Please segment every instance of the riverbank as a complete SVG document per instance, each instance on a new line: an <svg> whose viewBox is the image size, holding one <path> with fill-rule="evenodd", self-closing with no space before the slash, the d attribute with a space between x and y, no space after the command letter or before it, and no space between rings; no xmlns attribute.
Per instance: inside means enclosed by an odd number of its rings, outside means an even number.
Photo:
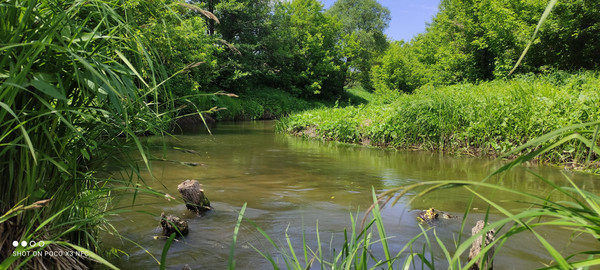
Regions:
<svg viewBox="0 0 600 270"><path fill-rule="evenodd" d="M340 106L350 106L368 103L366 97L362 96L363 92L346 92L342 95L334 98L308 99L299 98L279 89L269 88L262 88L252 91L248 90L238 95L224 94L212 94L198 95L192 101L197 109L204 109L215 108L213 111L204 113L204 117L206 122L231 121L262 120L270 120L279 119L295 113L300 113L307 110L322 109L329 107ZM176 124L180 126L185 126L202 124L202 120L198 116L197 111L191 108L180 110L180 115L186 115L177 120Z"/></svg>
<svg viewBox="0 0 600 270"><path fill-rule="evenodd" d="M280 120L275 128L279 131L311 138L392 148L442 151L465 155L481 156L486 155L496 156L507 152L533 139L563 127L600 120L600 77L598 73L588 72L574 75L559 73L542 76L524 76L508 80L498 80L476 84L463 84L439 87L421 87L412 94L378 93L368 105L316 109L292 115ZM541 161L578 167L590 157L597 167L597 153L589 154L589 148L577 140L572 140L538 157ZM569 134L578 133L588 140L593 139L594 127L576 129ZM554 139L544 144L552 144L558 140Z"/></svg>

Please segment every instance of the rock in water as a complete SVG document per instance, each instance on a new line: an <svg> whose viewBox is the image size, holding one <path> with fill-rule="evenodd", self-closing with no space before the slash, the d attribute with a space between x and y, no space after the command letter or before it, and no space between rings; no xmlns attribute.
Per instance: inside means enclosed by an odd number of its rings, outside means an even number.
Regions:
<svg viewBox="0 0 600 270"><path fill-rule="evenodd" d="M188 209L198 214L201 214L207 211L211 210L210 203L208 199L204 194L204 190L202 189L202 185L195 180L186 180L178 185L178 190L182 196L185 202Z"/></svg>
<svg viewBox="0 0 600 270"><path fill-rule="evenodd" d="M446 213L433 208L429 208L429 209L421 211L419 213L417 217L418 221L421 222L427 223L428 225L432 226L436 225L438 220L445 219L457 219L458 217Z"/></svg>
<svg viewBox="0 0 600 270"><path fill-rule="evenodd" d="M469 262L470 261L481 252L482 248L487 246L494 241L495 230L492 229L485 233L485 244L486 245L482 246L483 240L483 235L475 240L472 245L468 258ZM488 251L483 261L482 260L483 265L479 265L479 261L469 268L469 270L489 269L493 269L493 263L492 259L494 255L494 247L491 247ZM483 220L479 220L476 224L472 229L472 235L476 235L478 233L484 228L485 224Z"/></svg>
<svg viewBox="0 0 600 270"><path fill-rule="evenodd" d="M161 214L161 219L160 223L163 231L163 235L165 236L169 236L173 233L175 233L180 236L186 235L188 232L188 225L186 221L181 219L181 218L171 215L167 215L166 216L164 212L162 213Z"/></svg>

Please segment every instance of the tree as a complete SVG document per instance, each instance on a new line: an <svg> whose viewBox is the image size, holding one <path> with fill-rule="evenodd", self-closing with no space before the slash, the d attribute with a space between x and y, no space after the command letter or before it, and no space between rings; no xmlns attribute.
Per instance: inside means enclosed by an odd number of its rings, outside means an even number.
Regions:
<svg viewBox="0 0 600 270"><path fill-rule="evenodd" d="M559 1L552 12L552 15L546 20L543 30L540 34L539 40L529 53L528 58L531 64L538 67L568 70L589 69L598 69L600 66L600 6L597 0L578 0L574 1Z"/></svg>
<svg viewBox="0 0 600 270"><path fill-rule="evenodd" d="M378 65L372 66L371 75L375 89L385 92L392 90L409 93L427 82L425 71L423 64L419 62L414 50L409 49L410 44L400 41L392 42L384 54L377 59Z"/></svg>
<svg viewBox="0 0 600 270"><path fill-rule="evenodd" d="M206 8L206 12L207 11L213 14L215 13L215 7L218 3L221 0L191 0L188 2L195 4L200 4L202 8ZM208 27L207 32L210 36L214 35L215 31L215 20L208 18L207 17L207 21Z"/></svg>
<svg viewBox="0 0 600 270"><path fill-rule="evenodd" d="M326 12L336 17L342 24L342 30L345 35L346 45L344 53L346 57L347 62L354 72L352 78L361 82L366 88L371 89L370 78L370 70L376 58L386 50L388 43L384 31L387 27L391 18L389 9L385 8L375 0L339 0Z"/></svg>
<svg viewBox="0 0 600 270"><path fill-rule="evenodd" d="M476 82L506 77L530 39L540 17L547 5L548 0L507 0L503 1L485 0L443 0L440 5L440 10L424 33L417 36L408 44L402 45L403 56L398 55L398 48L388 51L374 74L378 76L375 81L378 86L396 88L403 91L412 87L408 82L432 83L437 85L464 82ZM546 20L518 71L539 73L551 70L565 70L594 69L600 67L600 7L591 0L579 0L577 1L559 1L553 12ZM391 76L393 70L404 71ZM419 78L426 78L415 80L415 70ZM398 74L406 74L404 78Z"/></svg>
<svg viewBox="0 0 600 270"><path fill-rule="evenodd" d="M340 34L341 24L333 17L324 13L322 4L316 0L296 0L289 2L279 2L275 4L272 26L272 31L267 40L268 59L265 63L268 69L264 79L274 86L284 88L293 94L305 98L319 96L326 98L334 98L342 92L346 67L342 60L340 44Z"/></svg>
<svg viewBox="0 0 600 270"><path fill-rule="evenodd" d="M271 22L272 18L270 0L222 0L216 7L216 14L219 18L221 22L216 29L217 33L221 39L221 45L225 45L226 50L217 56L220 60L220 72L219 85L229 91L238 93L255 87L252 86L260 83L259 79L265 71L264 63L267 56L265 49L265 38L269 36L271 32Z"/></svg>
<svg viewBox="0 0 600 270"><path fill-rule="evenodd" d="M129 2L131 12L135 14L134 19L141 25L139 35L150 41L152 49L160 56L157 60L159 68L163 69L170 75L178 74L165 83L171 95L158 97L161 102L175 102L177 106L182 105L189 105L187 101L181 100L180 97L187 97L206 92L216 91L214 83L219 74L217 67L218 61L216 57L222 49L215 46L215 38L207 33L208 26L205 20L206 16L201 9L196 6L185 3L182 1L158 0L152 5L143 5L133 1ZM181 113L187 113L189 110L182 110ZM142 8L148 6L153 8ZM193 107L188 109L194 111Z"/></svg>

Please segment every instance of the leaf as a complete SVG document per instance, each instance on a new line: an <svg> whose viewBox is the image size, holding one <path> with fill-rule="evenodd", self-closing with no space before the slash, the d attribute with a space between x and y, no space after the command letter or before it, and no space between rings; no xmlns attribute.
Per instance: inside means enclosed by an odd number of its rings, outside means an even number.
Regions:
<svg viewBox="0 0 600 270"><path fill-rule="evenodd" d="M247 206L247 203L245 203L240 211L237 222L235 226L230 249L228 264L228 269L231 270L235 269L235 262L234 255L235 247L240 226Z"/></svg>
<svg viewBox="0 0 600 270"><path fill-rule="evenodd" d="M102 264L112 269L118 269L118 268L95 253L89 250L77 245L72 244L65 242L56 242L56 244L61 244L67 246L84 253L85 255Z"/></svg>
<svg viewBox="0 0 600 270"><path fill-rule="evenodd" d="M38 90L45 94L57 99L62 100L67 100L65 94L63 93L53 85L45 81L41 80L33 80L32 82L31 80L31 85L35 87Z"/></svg>
<svg viewBox="0 0 600 270"><path fill-rule="evenodd" d="M24 138L32 155L35 164L37 164L37 157L35 153L35 148L34 148L28 133L26 129L24 128L23 123L21 123L19 119L12 109L6 104L2 102L0 102L0 107L1 107L11 114L19 123L18 127L21 129Z"/></svg>
<svg viewBox="0 0 600 270"><path fill-rule="evenodd" d="M166 258L171 245L176 235L176 233L172 233L167 240L163 248L161 256L160 265L160 270L162 270L166 269Z"/></svg>
<svg viewBox="0 0 600 270"><path fill-rule="evenodd" d="M527 53L537 34L541 26L546 19L549 15L552 9L557 2L559 0L551 0L549 4L547 6L539 21L533 34L525 49L523 51L520 57L517 62L513 68L507 75L511 75L518 67Z"/></svg>

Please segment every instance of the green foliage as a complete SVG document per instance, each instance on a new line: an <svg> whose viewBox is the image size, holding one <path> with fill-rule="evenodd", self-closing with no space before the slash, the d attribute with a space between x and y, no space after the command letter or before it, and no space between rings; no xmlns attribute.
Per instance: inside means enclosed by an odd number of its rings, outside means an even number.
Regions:
<svg viewBox="0 0 600 270"><path fill-rule="evenodd" d="M544 69L558 69L563 70L586 69L598 69L600 66L600 50L598 46L600 39L600 8L595 1L585 0L579 0L577 1L558 1L552 12L552 14L544 24L543 30L540 33L539 42L535 43L527 58L530 65Z"/></svg>
<svg viewBox="0 0 600 270"><path fill-rule="evenodd" d="M48 248L55 250L74 250L85 251L89 258L115 268L96 254L98 242L96 236L110 203L108 182L95 178L94 174L104 160L128 148L137 149L146 167L151 167L145 149L137 134L161 134L171 120L168 113L174 105L168 100L157 102L161 96L170 94L157 83L167 78L164 72L156 63L157 55L141 32L138 22L128 20L136 15L121 1L29 1L13 0L0 3L0 78L0 184L0 213L11 213L0 218L0 231L16 240L48 241ZM11 251L15 249L10 241L2 241L0 269L11 267L41 268L45 265L68 265L72 267L85 267L83 259L62 257L40 258L12 256ZM153 5L140 2L138 8L155 9ZM130 186L135 181L131 178L121 183ZM32 248L17 247L17 252Z"/></svg>
<svg viewBox="0 0 600 270"><path fill-rule="evenodd" d="M224 0L218 2L215 6L215 14L218 16L221 23L216 26L216 32L222 40L226 41L229 45L223 46L224 50L215 56L219 59L219 76L215 82L223 90L239 94L256 86L261 84L260 78L266 71L265 65L259 64L265 62L268 54L265 50L265 41L272 31L271 18L271 10L270 1L264 0Z"/></svg>
<svg viewBox="0 0 600 270"><path fill-rule="evenodd" d="M268 68L265 78L270 86L285 89L295 96L306 98L318 96L327 99L335 98L342 93L346 68L341 59L339 44L341 24L331 16L322 12L323 5L318 0L295 0L290 2L279 2L275 4L273 19L273 31L266 41L266 46L269 53L266 64Z"/></svg>
<svg viewBox="0 0 600 270"><path fill-rule="evenodd" d="M371 77L376 91L385 92L392 90L401 92L410 93L417 88L427 83L428 76L424 67L418 60L418 56L409 48L409 44L398 42L393 42L382 56L378 60L379 64L373 67L371 73Z"/></svg>
<svg viewBox="0 0 600 270"><path fill-rule="evenodd" d="M359 81L365 88L371 90L372 88L370 76L370 71L377 57L387 48L388 42L383 32L388 26L390 19L391 21L390 11L375 0L337 0L327 12L341 21L344 35L344 56L352 71L351 79Z"/></svg>
<svg viewBox="0 0 600 270"><path fill-rule="evenodd" d="M435 149L476 154L492 154L503 153L533 138L565 126L599 120L600 116L597 109L600 105L600 74L588 72L570 76L562 72L544 76L524 76L510 80L498 80L477 85L465 84L443 87L426 87L420 88L410 95L401 95L363 106L314 110L291 116L280 121L276 127L281 131L301 133L309 127L321 138L352 143L362 143L403 148ZM588 157L588 151L577 142L572 142L539 157L557 163L580 163ZM593 130L583 129L576 131L589 140L593 137ZM593 153L594 161L599 156Z"/></svg>
<svg viewBox="0 0 600 270"><path fill-rule="evenodd" d="M205 95L196 97L193 102L200 108L212 108L216 106L217 110L214 114L216 120L224 121L241 120L276 119L290 114L324 106L323 104L317 101L307 101L293 96L278 89L262 88L252 92L243 94L237 98L219 95Z"/></svg>
<svg viewBox="0 0 600 270"><path fill-rule="evenodd" d="M161 0L151 6L143 5L139 2L130 2L128 8L132 12L133 16L140 24L139 34L148 40L159 56L156 64L165 70L167 74L173 74L180 73L167 82L171 95L160 97L161 102L172 98L178 105L182 105L178 98L219 90L210 85L215 81L218 74L215 70L217 63L217 56L222 50L215 46L215 39L205 33L207 29L206 23L199 13L188 6L182 5L180 1ZM192 69L187 67L196 64Z"/></svg>
<svg viewBox="0 0 600 270"><path fill-rule="evenodd" d="M441 1L440 10L424 34L420 34L408 43L393 46L378 60L380 64L374 68L372 74L375 85L407 92L425 84L446 85L464 82L474 83L497 78L505 78L530 40L538 22L548 4L547 0L517 0L503 1L481 0L463 0L459 1ZM577 71L581 69L595 69L599 66L598 47L600 20L598 7L590 1L559 1L551 15L547 17L518 71L522 73L530 72L543 73L554 70Z"/></svg>

